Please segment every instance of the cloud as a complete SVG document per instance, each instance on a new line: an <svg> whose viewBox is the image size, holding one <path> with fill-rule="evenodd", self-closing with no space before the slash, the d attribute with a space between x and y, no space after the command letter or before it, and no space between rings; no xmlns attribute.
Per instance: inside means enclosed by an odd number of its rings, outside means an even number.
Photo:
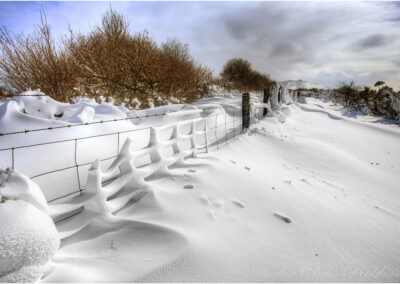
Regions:
<svg viewBox="0 0 400 284"><path fill-rule="evenodd" d="M400 88L398 65L400 42L398 30L400 22L400 5L395 2L214 2L111 2L112 8L131 18L131 32L139 32L147 29L152 37L159 43L173 37L190 45L191 52L199 62L210 67L216 75L220 72L225 62L232 57L242 57L250 61L254 68L269 74L276 80L302 79L333 86L339 81L355 80L358 84L372 84L379 78L396 88ZM101 16L111 3L101 2L0 2L0 23L11 29L28 31L40 21L38 12L42 4L48 16L48 22L56 33L66 33L68 22L72 28L86 32L96 24L100 22Z"/></svg>
<svg viewBox="0 0 400 284"><path fill-rule="evenodd" d="M366 37L357 41L356 46L357 49L372 48L379 47L385 45L388 41L389 43L389 38L384 35L380 34L374 34Z"/></svg>

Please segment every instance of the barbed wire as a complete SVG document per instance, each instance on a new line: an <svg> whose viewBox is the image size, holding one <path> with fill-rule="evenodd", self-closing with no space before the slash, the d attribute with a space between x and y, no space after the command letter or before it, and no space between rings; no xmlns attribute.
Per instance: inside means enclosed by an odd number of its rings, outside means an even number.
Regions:
<svg viewBox="0 0 400 284"><path fill-rule="evenodd" d="M11 95L8 94L0 96L6 98L22 97L39 97L48 96L44 94L38 94L26 95L28 94L24 95L20 94L21 95Z"/></svg>
<svg viewBox="0 0 400 284"><path fill-rule="evenodd" d="M112 119L89 122L77 124L71 124L59 126L53 126L44 128L30 129L29 129L18 131L3 133L0 132L0 137L5 136L28 133L31 132L47 131L52 130L58 129L75 127L106 123L113 122L123 121L137 119L147 118L167 115L170 113L163 113L161 114L148 114L141 116L130 116L123 118L116 118ZM207 111L218 110L223 109L222 105L221 107L213 108L201 108L194 109L192 110ZM234 106L230 106L226 105L226 107L232 107Z"/></svg>

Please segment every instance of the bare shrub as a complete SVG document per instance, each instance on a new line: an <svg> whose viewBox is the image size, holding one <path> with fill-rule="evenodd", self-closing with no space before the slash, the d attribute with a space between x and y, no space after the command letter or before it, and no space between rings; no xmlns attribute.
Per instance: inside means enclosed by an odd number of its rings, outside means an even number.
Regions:
<svg viewBox="0 0 400 284"><path fill-rule="evenodd" d="M73 89L76 85L77 69L70 57L68 51L62 46L56 46L51 34L50 28L47 24L45 15L41 12L41 25L36 27L33 34L26 36L22 34L18 35L14 35L4 27L0 28L0 46L1 50L0 71L0 79L7 90L14 92L21 92L30 89L38 89L58 100L63 101L68 100L73 93Z"/></svg>
<svg viewBox="0 0 400 284"><path fill-rule="evenodd" d="M100 94L106 97L113 97L119 101L123 101L132 106L137 99L145 106L151 101L157 104L164 104L168 97L173 96L190 102L198 95L206 91L211 79L211 72L197 64L189 54L188 47L175 40L169 40L160 47L150 38L147 32L139 33L132 36L129 32L129 23L122 15L110 9L103 17L101 26L96 28L93 32L86 36L71 32L71 36L66 42L76 63L83 72L79 79L79 85L84 87L84 92L91 96L96 96Z"/></svg>
<svg viewBox="0 0 400 284"><path fill-rule="evenodd" d="M12 34L4 27L0 29L0 47L1 51L0 72L0 82L5 86L3 92L7 91L20 92L30 89L38 89L60 101L67 101L76 96L81 95L97 98L101 96L108 98L113 97L117 103L124 102L129 106L134 106L138 102L143 106L148 106L150 101L156 104L165 104L168 99L173 96L183 101L189 102L207 91L212 79L212 75L210 71L194 61L189 52L188 46L172 39L159 46L152 40L146 31L132 35L129 31L129 23L125 17L110 8L103 16L101 24L88 34L84 35L70 30L69 36L65 36L56 44L52 37L45 15L41 13L42 18L41 25L37 27L32 35L25 36Z"/></svg>
<svg viewBox="0 0 400 284"><path fill-rule="evenodd" d="M368 87L361 88L355 85L353 81L349 83L341 83L339 87L335 90L334 95L337 100L343 103L345 107L356 110L361 110L367 107L371 113L377 115L381 115L392 119L397 117L398 113L394 105L396 100L399 100L399 95L391 88L387 86L381 87L384 83L383 81L379 81L374 85L380 89L378 91L372 90Z"/></svg>

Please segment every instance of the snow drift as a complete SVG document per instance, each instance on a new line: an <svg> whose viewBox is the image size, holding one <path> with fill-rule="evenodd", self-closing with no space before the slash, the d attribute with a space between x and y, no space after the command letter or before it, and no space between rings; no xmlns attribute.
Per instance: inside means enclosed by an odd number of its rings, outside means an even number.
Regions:
<svg viewBox="0 0 400 284"><path fill-rule="evenodd" d="M150 126L147 133L121 139L118 156L112 163L94 162L88 168L87 189L80 195L69 200L49 205L49 212L57 221L57 229L62 241L42 282L334 282L399 281L400 217L398 188L400 172L400 132L398 126L343 115L333 104L313 98L305 98L303 104L291 103L293 93L282 91L287 103L277 101L279 85L274 88L274 107L268 105L268 115L264 119L257 110L264 106L260 97L252 96L252 125L244 135L235 135L234 127L225 130L225 119L230 119L240 112L241 97L228 96L202 99L191 106L170 106L140 112L150 115L158 112L164 115L137 119L130 127ZM194 146L208 146L208 152L195 151ZM63 214L68 214L78 211L75 216L62 221ZM60 185L57 180L49 184L58 189ZM107 144L93 152L105 151ZM242 128L231 120L229 125Z"/></svg>
<svg viewBox="0 0 400 284"><path fill-rule="evenodd" d="M47 266L58 248L60 243L57 231L51 218L49 217L47 204L42 193L37 185L22 174L11 171L0 171L0 178L0 282L36 282L48 268Z"/></svg>

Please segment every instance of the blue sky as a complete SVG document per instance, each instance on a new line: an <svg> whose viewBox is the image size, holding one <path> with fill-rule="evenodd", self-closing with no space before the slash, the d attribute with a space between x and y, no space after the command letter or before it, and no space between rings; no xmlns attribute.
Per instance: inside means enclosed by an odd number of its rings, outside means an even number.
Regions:
<svg viewBox="0 0 400 284"><path fill-rule="evenodd" d="M34 26L40 23L39 9L43 7L47 15L47 20L55 35L67 34L69 24L73 30L87 32L100 22L102 13L110 6L130 18L132 32L140 32L146 29L159 44L169 38L175 38L189 44L192 55L201 63L207 66L218 74L226 60L233 57L242 57L249 60L255 69L268 73L276 80L302 79L334 87L338 82L354 80L359 84L371 85L378 80L383 80L396 89L400 89L400 2L0 2L0 24L15 33L32 31Z"/></svg>

